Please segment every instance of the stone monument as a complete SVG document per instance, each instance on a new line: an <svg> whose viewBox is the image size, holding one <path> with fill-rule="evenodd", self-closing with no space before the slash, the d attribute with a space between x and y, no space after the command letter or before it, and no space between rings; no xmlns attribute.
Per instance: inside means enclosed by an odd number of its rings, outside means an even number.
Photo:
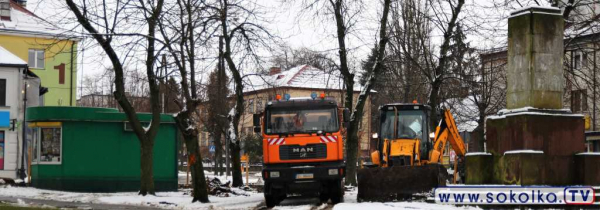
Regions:
<svg viewBox="0 0 600 210"><path fill-rule="evenodd" d="M506 184L529 185L547 185L600 184L599 173L578 166L589 165L594 157L584 154L584 120L583 115L573 113L562 106L564 82L563 64L564 50L563 40L564 22L560 9L548 7L528 7L512 12L508 22L508 49L507 82L507 109L499 112L497 116L489 116L486 121L486 139L487 153L468 155L466 163L467 184Z"/></svg>

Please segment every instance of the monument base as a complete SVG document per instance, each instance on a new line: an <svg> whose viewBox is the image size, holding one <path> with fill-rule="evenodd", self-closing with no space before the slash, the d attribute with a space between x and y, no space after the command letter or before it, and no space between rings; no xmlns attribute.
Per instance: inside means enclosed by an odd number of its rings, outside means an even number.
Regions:
<svg viewBox="0 0 600 210"><path fill-rule="evenodd" d="M491 155L470 155L466 157L466 184L545 185L558 186L579 184L600 186L600 166L596 166L600 158L600 154L590 155L585 154L575 155L584 151L584 121L582 115L572 114L565 110L540 110L529 108L517 110L500 112L500 116L489 117L486 123L486 132L487 150Z"/></svg>

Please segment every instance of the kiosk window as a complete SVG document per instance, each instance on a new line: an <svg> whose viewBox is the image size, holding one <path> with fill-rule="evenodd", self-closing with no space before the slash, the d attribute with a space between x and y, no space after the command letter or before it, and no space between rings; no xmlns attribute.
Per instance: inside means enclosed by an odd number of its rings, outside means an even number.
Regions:
<svg viewBox="0 0 600 210"><path fill-rule="evenodd" d="M61 136L62 128L40 128L40 136L39 134L40 142L40 154L39 163L61 163L62 147L62 134Z"/></svg>

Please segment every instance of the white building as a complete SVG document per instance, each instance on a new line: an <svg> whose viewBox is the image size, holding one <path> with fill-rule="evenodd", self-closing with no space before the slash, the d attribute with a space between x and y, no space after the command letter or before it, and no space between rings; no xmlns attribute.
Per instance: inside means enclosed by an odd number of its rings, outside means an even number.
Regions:
<svg viewBox="0 0 600 210"><path fill-rule="evenodd" d="M17 174L19 169L26 169L27 161L23 162L22 158L28 158L23 155L23 131L28 129L23 123L24 110L23 108L26 102L28 106L37 106L39 99L40 82L39 78L28 69L27 63L4 48L0 47L0 178L7 178L14 179L18 177ZM25 91L27 94L27 100L24 100ZM20 162L24 163L22 168ZM29 88L24 89L25 85ZM31 137L25 137L27 140Z"/></svg>

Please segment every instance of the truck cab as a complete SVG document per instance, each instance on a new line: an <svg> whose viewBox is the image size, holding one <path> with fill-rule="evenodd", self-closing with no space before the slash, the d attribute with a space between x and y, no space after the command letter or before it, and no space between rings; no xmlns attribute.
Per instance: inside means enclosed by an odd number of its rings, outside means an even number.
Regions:
<svg viewBox="0 0 600 210"><path fill-rule="evenodd" d="M340 202L343 198L343 180L345 168L343 150L343 140L341 132L344 116L348 117L348 111L339 107L334 99L324 97L324 94L317 98L313 92L312 97L302 98L291 98L286 94L285 100L278 95L279 100L269 101L266 106L263 114L254 116L255 132L261 132L263 139L263 167L262 176L265 181L264 194L268 208L274 206L291 194L310 195L318 196L323 203L330 199L335 203Z"/></svg>

